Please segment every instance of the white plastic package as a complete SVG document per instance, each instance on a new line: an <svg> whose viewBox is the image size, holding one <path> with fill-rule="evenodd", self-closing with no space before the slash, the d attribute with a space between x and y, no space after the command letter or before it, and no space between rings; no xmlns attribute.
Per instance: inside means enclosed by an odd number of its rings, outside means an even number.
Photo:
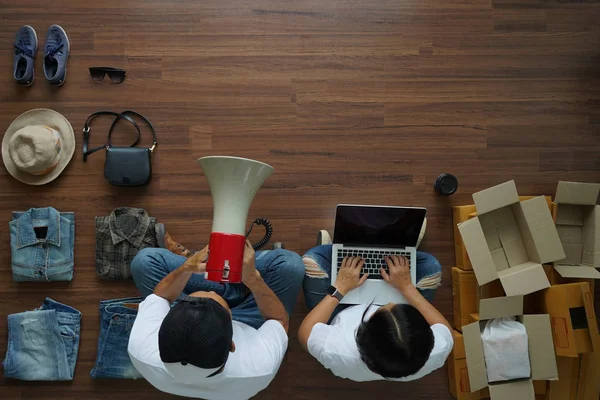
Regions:
<svg viewBox="0 0 600 400"><path fill-rule="evenodd" d="M497 382L530 377L530 366L528 348L528 339L526 330L523 324L519 322L513 317L509 318L500 318L488 320L481 335L485 360L488 382Z"/></svg>

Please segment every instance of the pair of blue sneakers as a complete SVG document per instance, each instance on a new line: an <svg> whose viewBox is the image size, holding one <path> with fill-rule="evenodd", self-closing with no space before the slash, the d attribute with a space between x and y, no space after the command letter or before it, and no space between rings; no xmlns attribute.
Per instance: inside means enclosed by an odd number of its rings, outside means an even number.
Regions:
<svg viewBox="0 0 600 400"><path fill-rule="evenodd" d="M64 84L66 78L67 66L67 62L70 50L70 43L67 35L64 29L58 25L51 25L47 31L44 49L44 55L43 66L44 74L49 83L55 86L60 86ZM36 32L31 26L25 25L19 29L16 35L14 43L14 60L13 64L14 78L21 85L28 86L32 85L34 81L34 63L38 47L38 40Z"/></svg>

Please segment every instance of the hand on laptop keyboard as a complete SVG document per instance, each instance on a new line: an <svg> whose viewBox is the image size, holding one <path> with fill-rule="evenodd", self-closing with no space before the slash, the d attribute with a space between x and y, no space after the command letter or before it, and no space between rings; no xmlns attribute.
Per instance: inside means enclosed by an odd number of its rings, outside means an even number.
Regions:
<svg viewBox="0 0 600 400"><path fill-rule="evenodd" d="M393 256L386 256L385 260L388 267L387 271L382 269L381 275L385 281L389 283L401 292L407 288L413 286L410 274L410 263L405 257L392 255Z"/></svg>
<svg viewBox="0 0 600 400"><path fill-rule="evenodd" d="M334 286L344 295L363 284L369 276L368 274L361 274L365 261L359 257L345 257L342 262L342 266L338 271L336 280Z"/></svg>
<svg viewBox="0 0 600 400"><path fill-rule="evenodd" d="M410 252L403 250L394 251L376 250L350 249L342 249L338 252L337 265L338 271L341 267L344 257L358 257L364 260L364 265L362 269L362 274L370 274L369 279L383 279L380 270L382 268L389 273L389 269L384 257L398 256L406 259L410 267L410 262L411 256Z"/></svg>

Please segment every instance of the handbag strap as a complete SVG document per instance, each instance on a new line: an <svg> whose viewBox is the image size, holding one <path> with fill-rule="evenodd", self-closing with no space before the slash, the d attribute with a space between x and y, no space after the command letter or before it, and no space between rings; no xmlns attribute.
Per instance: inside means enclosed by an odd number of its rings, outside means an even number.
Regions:
<svg viewBox="0 0 600 400"><path fill-rule="evenodd" d="M135 141L131 146L135 146L139 141L141 133L138 124L129 116L114 112L110 111L99 111L90 115L85 122L83 130L84 141L83 144L83 161L86 162L88 156L102 149L109 147L110 141L110 131L109 134L109 144L102 145L88 150L88 145L90 134L90 124L92 120L98 116L103 115L110 115L116 118L111 126L111 132L117 120L124 119L133 125L136 129L137 133L137 137Z"/></svg>
<svg viewBox="0 0 600 400"><path fill-rule="evenodd" d="M131 110L127 110L120 113L121 116L128 117L130 118L129 115L132 115L137 117L147 124L150 129L153 136L153 145L149 149L152 153L158 144L157 140L157 136L154 128L150 121L144 116L141 114ZM117 117L113 122L109 130L108 139L108 146L112 146L111 137L113 129L119 120ZM139 141L140 137L140 132L138 127L138 136L136 141L130 147L136 146Z"/></svg>
<svg viewBox="0 0 600 400"><path fill-rule="evenodd" d="M83 159L85 163L88 156L101 149L107 149L113 146L111 139L112 133L118 121L123 119L129 122L136 128L137 136L133 144L127 147L135 147L139 142L141 135L141 131L139 125L131 116L136 116L148 125L153 135L153 144L149 149L152 153L158 144L157 140L157 136L154 128L150 121L143 115L131 110L126 110L121 113L117 113L112 111L99 111L90 115L85 122L83 130L84 139L83 148ZM108 143L88 150L88 145L90 134L90 124L93 119L101 115L109 115L115 117L109 129L108 138Z"/></svg>

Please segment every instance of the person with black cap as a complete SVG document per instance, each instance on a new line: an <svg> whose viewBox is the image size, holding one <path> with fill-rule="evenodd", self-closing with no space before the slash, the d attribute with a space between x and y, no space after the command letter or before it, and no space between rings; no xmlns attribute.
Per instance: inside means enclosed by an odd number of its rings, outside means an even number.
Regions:
<svg viewBox="0 0 600 400"><path fill-rule="evenodd" d="M141 250L130 265L135 283L145 299L140 305L129 339L128 352L134 366L146 380L159 390L177 395L215 400L248 399L267 387L277 372L287 349L289 317L292 311L303 280L304 267L299 255L283 249L256 253L247 241L244 254L242 285L221 284L204 280L206 266L207 248L187 259L163 249L154 248Z"/></svg>

